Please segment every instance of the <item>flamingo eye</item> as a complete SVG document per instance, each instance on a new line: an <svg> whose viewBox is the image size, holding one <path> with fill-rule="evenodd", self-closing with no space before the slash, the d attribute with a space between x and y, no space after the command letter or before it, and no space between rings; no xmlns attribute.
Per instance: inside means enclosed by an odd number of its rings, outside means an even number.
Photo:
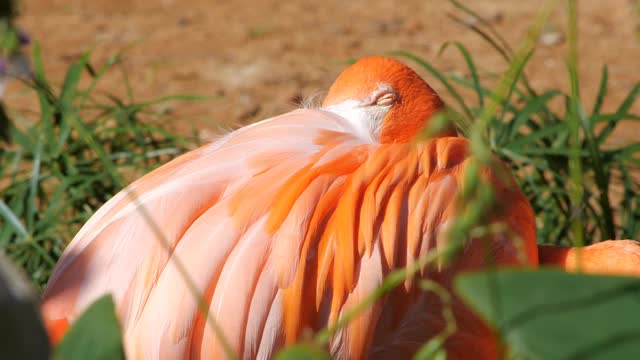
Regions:
<svg viewBox="0 0 640 360"><path fill-rule="evenodd" d="M395 93L391 92L384 92L378 96L374 102L375 105L380 106L388 106L394 104L396 100L396 96Z"/></svg>

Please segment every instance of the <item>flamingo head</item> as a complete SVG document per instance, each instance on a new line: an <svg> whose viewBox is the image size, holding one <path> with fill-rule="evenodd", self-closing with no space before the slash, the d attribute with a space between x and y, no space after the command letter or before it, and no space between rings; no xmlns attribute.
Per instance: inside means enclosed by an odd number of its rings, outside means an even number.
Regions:
<svg viewBox="0 0 640 360"><path fill-rule="evenodd" d="M414 71L399 61L384 56L364 57L346 69L333 83L322 105L327 110L343 116L350 121L363 136L380 143L406 143L411 141L425 126L433 115L444 108L444 104L432 88ZM454 126L449 126L436 135L440 137L457 135Z"/></svg>

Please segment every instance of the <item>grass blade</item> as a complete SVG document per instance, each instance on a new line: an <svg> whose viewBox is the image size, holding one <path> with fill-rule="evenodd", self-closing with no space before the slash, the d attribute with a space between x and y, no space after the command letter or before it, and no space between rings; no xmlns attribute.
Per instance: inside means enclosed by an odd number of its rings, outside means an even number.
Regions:
<svg viewBox="0 0 640 360"><path fill-rule="evenodd" d="M509 128L509 138L513 138L517 133L520 129L523 124L534 114L540 112L546 105L550 100L559 95L561 95L561 92L557 90L553 90L546 92L537 97L535 97L530 101L518 112L516 117L511 122Z"/></svg>
<svg viewBox="0 0 640 360"><path fill-rule="evenodd" d="M580 97L579 93L577 55L577 5L575 0L568 0L569 26L568 32L569 52L567 65L570 77L571 90L571 94L568 100L569 104L569 112L567 119L569 126L569 140L570 144L569 169L569 191L573 212L573 217L571 226L574 244L581 247L584 243L584 237L582 219L582 206L584 199L584 188L582 182L583 175L580 154L582 144L579 137L580 122L579 117Z"/></svg>
<svg viewBox="0 0 640 360"><path fill-rule="evenodd" d="M439 55L441 54L452 44L458 48L464 59L470 72L473 82L473 87L478 97L478 102L480 107L484 106L484 97L477 70L472 57L468 50L458 41L452 42L445 42L439 51Z"/></svg>
<svg viewBox="0 0 640 360"><path fill-rule="evenodd" d="M592 116L598 115L607 93L608 77L608 68L606 64L602 68L602 72L601 79L596 99L592 112Z"/></svg>
<svg viewBox="0 0 640 360"><path fill-rule="evenodd" d="M72 109L72 102L76 95L76 90L83 70L85 69L89 54L90 53L84 53L79 61L71 65L68 70L65 77L60 94L60 101L61 105L68 109Z"/></svg>
<svg viewBox="0 0 640 360"><path fill-rule="evenodd" d="M40 172L41 160L43 149L43 138L42 133L38 138L38 140L34 154L31 176L29 183L29 194L27 208L27 226L30 230L34 227L35 223L35 218L38 211L38 205L36 202L36 198L38 194L39 187L38 186L40 176Z"/></svg>
<svg viewBox="0 0 640 360"><path fill-rule="evenodd" d="M15 230L21 238L25 238L29 235L26 229L20 221L18 217L14 214L10 207L0 198L0 214Z"/></svg>
<svg viewBox="0 0 640 360"><path fill-rule="evenodd" d="M605 127L597 137L598 145L602 145L609 136L613 131L619 122L621 120L626 117L635 116L631 115L627 115L628 111L633 105L640 94L640 83L637 83L627 96L623 102L619 107L614 116L610 119Z"/></svg>

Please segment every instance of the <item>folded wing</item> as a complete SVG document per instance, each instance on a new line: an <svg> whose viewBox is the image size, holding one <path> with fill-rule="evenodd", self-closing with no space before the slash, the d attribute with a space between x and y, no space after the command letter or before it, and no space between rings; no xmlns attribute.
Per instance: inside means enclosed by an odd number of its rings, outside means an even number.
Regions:
<svg viewBox="0 0 640 360"><path fill-rule="evenodd" d="M168 163L130 185L101 208L73 239L54 271L44 297L43 312L47 323L71 322L93 301L106 292L113 294L124 331L128 356L135 358L219 357L229 350L245 358L268 358L274 349L300 338L305 328L318 329L334 321L376 289L391 270L406 266L441 245L445 226L456 213L455 200L468 161L466 140L459 138L441 138L422 144L377 144L361 138L345 119L322 110L298 110L239 130ZM516 246L503 234L493 236L489 257L498 262L516 262L516 248L523 249L526 260L536 262L534 220L529 205L515 184L496 182L497 194L506 211L496 219L514 228L525 246ZM333 337L331 347L334 356L360 358L368 351L380 320L390 311L385 299L379 300ZM472 268L486 262L486 253L471 245L460 268ZM413 277L404 283L405 294L413 292ZM402 320L408 312L400 309L392 316ZM197 294L201 295L207 314L200 310Z"/></svg>

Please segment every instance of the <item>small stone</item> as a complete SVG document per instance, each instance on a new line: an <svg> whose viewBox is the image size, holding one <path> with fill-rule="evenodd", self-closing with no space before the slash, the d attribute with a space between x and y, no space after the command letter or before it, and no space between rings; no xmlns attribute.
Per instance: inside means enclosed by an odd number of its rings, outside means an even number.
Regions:
<svg viewBox="0 0 640 360"><path fill-rule="evenodd" d="M544 29L539 38L540 43L546 46L552 46L561 44L564 42L565 38L564 34L560 31L553 27L549 27Z"/></svg>
<svg viewBox="0 0 640 360"><path fill-rule="evenodd" d="M406 31L410 34L414 34L419 32L423 30L424 26L423 25L419 20L415 19L410 21L405 25Z"/></svg>
<svg viewBox="0 0 640 360"><path fill-rule="evenodd" d="M362 43L359 39L355 39L355 40L350 41L348 47L351 49L357 49L361 47Z"/></svg>
<svg viewBox="0 0 640 360"><path fill-rule="evenodd" d="M177 24L178 27L186 27L192 24L193 22L190 18L186 17L183 16L178 19Z"/></svg>
<svg viewBox="0 0 640 360"><path fill-rule="evenodd" d="M550 32L545 32L540 35L540 39L539 40L542 45L550 46L559 45L563 43L564 41L564 34L558 31L548 31Z"/></svg>

